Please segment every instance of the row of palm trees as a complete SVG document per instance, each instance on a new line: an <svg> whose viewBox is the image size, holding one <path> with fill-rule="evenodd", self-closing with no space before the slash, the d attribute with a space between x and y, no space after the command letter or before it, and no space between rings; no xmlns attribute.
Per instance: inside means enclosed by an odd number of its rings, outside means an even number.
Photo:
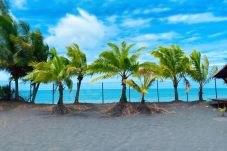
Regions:
<svg viewBox="0 0 227 151"><path fill-rule="evenodd" d="M126 86L127 84L136 90L141 93L141 103L145 103L145 95L152 83L156 79L160 79L162 80L168 78L172 80L175 94L175 101L179 101L177 86L182 78L188 81L186 78L187 75L199 83L200 88L199 93L199 101L202 101L203 87L217 70L217 68L213 68L209 74L209 61L205 55L202 61L201 53L195 50L188 57L180 47L176 45L172 45L168 47L159 47L155 50L150 51L150 54L159 60L159 63L147 62L140 63L138 60L141 52L145 47L141 47L137 49L133 49L135 44L128 45L124 40L119 46L113 43L108 43L109 50L101 52L97 60L88 65L86 61L86 55L82 52L77 44L72 44L72 46L67 47L67 58L62 56L57 55L56 49L50 51L51 57L45 62L32 63L33 71L28 74L25 78L27 80L31 80L35 83L41 83L56 82L59 90L59 99L58 104L63 106L63 85L66 84L71 91L72 87L72 82L71 77L76 76L78 80L75 99L75 104L79 103L79 95L82 78L86 75L98 75L91 80L94 82L103 79L117 77L115 76L121 77L122 93L119 102L122 103L127 103L126 90ZM186 82L188 88L190 84Z"/></svg>
<svg viewBox="0 0 227 151"><path fill-rule="evenodd" d="M73 44L65 49L67 49L67 57L58 55L55 49L49 50L49 46L44 43L42 34L38 31L31 31L29 25L24 22L15 20L9 13L3 2L0 0L0 43L0 69L8 71L15 82L16 93L15 97L17 101L20 100L19 96L18 79L21 78L32 81L33 85L33 94L32 100L34 102L40 83L45 83L56 82L59 92L59 97L58 104L63 107L63 90L65 84L71 91L73 84L71 78L76 76L78 80L75 99L75 104L79 104L79 96L81 83L85 75L96 75L96 77L92 79L92 82L103 79L116 77L117 76L121 78L122 92L119 102L123 104L127 102L126 91L126 85L130 86L141 93L141 103L145 103L145 94L147 93L150 86L155 79L171 79L173 83L175 97L175 101L179 101L178 92L177 88L180 81L184 79L189 90L190 84L187 79L188 76L199 83L199 100L203 101L203 87L217 70L217 68L213 68L209 73L209 62L206 56L202 58L201 53L195 50L188 56L184 52L179 46L173 45L166 47L161 46L156 49L148 52L159 61L156 64L154 61L146 62L139 62L139 56L143 53L146 47L135 48L135 44L128 44L124 41L118 45L114 43L108 43L109 50L101 52L98 58L92 63L88 65L85 53L82 52L77 44Z"/></svg>

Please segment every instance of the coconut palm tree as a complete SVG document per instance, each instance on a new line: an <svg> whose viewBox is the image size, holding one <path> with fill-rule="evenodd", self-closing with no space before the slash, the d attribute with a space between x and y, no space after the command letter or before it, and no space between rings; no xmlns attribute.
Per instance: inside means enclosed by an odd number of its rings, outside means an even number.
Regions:
<svg viewBox="0 0 227 151"><path fill-rule="evenodd" d="M134 89L140 93L141 93L141 104L145 104L145 100L144 98L146 93L147 95L148 91L148 90L152 83L153 82L155 81L155 76L153 72L150 72L150 71L143 68L144 69L141 69L136 73L132 75L139 80L137 84L134 80L125 80L126 85L127 84Z"/></svg>
<svg viewBox="0 0 227 151"><path fill-rule="evenodd" d="M184 76L186 72L186 70L189 64L189 60L188 58L180 47L176 45L172 45L168 47L163 47L161 46L156 50L151 51L151 53L154 57L159 59L159 70L161 75L165 78L169 78L172 80L174 88L175 100L175 101L179 101L178 90L177 90L179 82Z"/></svg>
<svg viewBox="0 0 227 151"><path fill-rule="evenodd" d="M32 70L31 69L28 65L31 60L32 52L31 46L29 43L29 32L30 28L28 24L22 21L15 21L9 14L6 10L2 11L3 9L1 8L7 8L3 5L6 3L1 3L1 7L0 24L0 40L1 38L0 47L1 60L0 63L0 68L9 72L14 80L15 82L15 97L18 102L19 100L19 88L18 82L19 78L20 78L26 75L28 71Z"/></svg>
<svg viewBox="0 0 227 151"><path fill-rule="evenodd" d="M205 55L202 62L202 60L201 53L195 50L193 50L193 51L190 55L190 63L191 65L188 71L188 73L192 79L199 83L199 91L198 95L199 97L199 101L203 101L203 88L205 84L209 82L209 81L217 70L217 68L213 68L209 74L209 61L207 57Z"/></svg>
<svg viewBox="0 0 227 151"><path fill-rule="evenodd" d="M64 89L63 85L66 84L70 91L72 88L72 81L68 72L67 71L67 66L69 62L66 58L62 56L58 56L55 49L54 49L50 51L50 52L52 56L47 62L33 63L32 62L32 66L34 70L25 77L25 80L31 80L35 83L48 83L55 82L57 85L59 92L59 96L58 105L61 113L63 113L63 89Z"/></svg>
<svg viewBox="0 0 227 151"><path fill-rule="evenodd" d="M68 72L72 75L76 75L78 80L76 94L74 103L77 104L79 103L79 95L80 91L81 83L84 77L87 73L88 66L87 63L86 54L82 52L77 44L72 44L71 46L67 47L67 54L70 59L69 67L68 68Z"/></svg>
<svg viewBox="0 0 227 151"><path fill-rule="evenodd" d="M104 51L100 54L98 59L90 66L90 71L93 73L102 74L104 75L98 76L99 77L93 79L92 81L96 81L101 79L112 78L118 75L121 77L122 88L122 92L120 100L120 103L125 103L127 102L126 91L126 85L124 81L128 79L131 75L138 71L139 67L139 65L138 58L140 54L138 53L145 47L140 47L130 54L130 50L134 47L134 44L127 45L127 44L124 40L119 47L118 45L117 45L113 43L107 43L110 48L110 50L106 51Z"/></svg>
<svg viewBox="0 0 227 151"><path fill-rule="evenodd" d="M49 46L45 44L44 43L44 39L41 32L39 31L34 31L29 34L29 43L31 44L33 52L32 59L33 62L43 62L47 61L48 56L49 52ZM33 89L31 101L33 104L35 101L35 100L40 84L41 83L32 83Z"/></svg>

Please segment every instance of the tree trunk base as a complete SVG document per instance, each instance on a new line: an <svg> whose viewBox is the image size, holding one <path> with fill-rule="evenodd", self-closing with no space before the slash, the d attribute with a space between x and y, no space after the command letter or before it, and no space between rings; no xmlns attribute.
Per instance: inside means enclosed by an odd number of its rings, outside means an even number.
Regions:
<svg viewBox="0 0 227 151"><path fill-rule="evenodd" d="M69 112L68 108L63 105L57 105L55 106L54 106L52 110L52 114L65 114L69 113Z"/></svg>
<svg viewBox="0 0 227 151"><path fill-rule="evenodd" d="M74 101L74 105L79 105L79 101Z"/></svg>
<svg viewBox="0 0 227 151"><path fill-rule="evenodd" d="M119 103L119 104L123 104L121 105L128 103L128 102L124 100L120 100Z"/></svg>

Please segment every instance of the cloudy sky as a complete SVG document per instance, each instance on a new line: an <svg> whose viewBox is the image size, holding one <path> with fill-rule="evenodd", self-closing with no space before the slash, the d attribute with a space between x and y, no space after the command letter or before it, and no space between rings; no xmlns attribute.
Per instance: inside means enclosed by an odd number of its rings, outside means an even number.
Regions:
<svg viewBox="0 0 227 151"><path fill-rule="evenodd" d="M160 45L178 44L184 49L186 53L190 53L194 49L200 50L203 54L208 56L211 65L222 65L226 62L224 58L227 56L227 0L50 0L46 1L42 0L10 0L10 8L14 16L29 23L33 29L40 29L45 37L45 41L52 47L58 48L58 53L65 54L65 46L69 45L74 42L78 43L83 50L87 53L89 62L93 61L101 51L107 49L106 42L119 42L123 40L130 42L137 43L137 46L146 45L150 51ZM140 60L154 60L151 56L144 53Z"/></svg>

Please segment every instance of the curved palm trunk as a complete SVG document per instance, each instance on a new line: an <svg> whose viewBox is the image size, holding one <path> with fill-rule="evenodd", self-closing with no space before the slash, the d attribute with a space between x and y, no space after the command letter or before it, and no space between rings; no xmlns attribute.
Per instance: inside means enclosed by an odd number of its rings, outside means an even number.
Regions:
<svg viewBox="0 0 227 151"><path fill-rule="evenodd" d="M18 79L20 78L16 77L15 78L15 97L16 101L19 101L19 88Z"/></svg>
<svg viewBox="0 0 227 151"><path fill-rule="evenodd" d="M204 85L200 84L199 95L199 101L202 102L203 100L203 86Z"/></svg>
<svg viewBox="0 0 227 151"><path fill-rule="evenodd" d="M83 76L79 76L78 79L77 87L75 99L74 104L79 104L79 97L80 91L81 83L83 79Z"/></svg>
<svg viewBox="0 0 227 151"><path fill-rule="evenodd" d="M125 75L123 75L122 80L122 95L121 93L120 103L127 103L126 90L126 83L125 85L124 80L126 80L127 79Z"/></svg>
<svg viewBox="0 0 227 151"><path fill-rule="evenodd" d="M178 88L178 84L177 79L175 76L173 82L174 88L175 102L179 102Z"/></svg>
<svg viewBox="0 0 227 151"><path fill-rule="evenodd" d="M63 86L61 82L59 85L59 97L58 104L59 106L63 106Z"/></svg>
<svg viewBox="0 0 227 151"><path fill-rule="evenodd" d="M33 88L32 100L30 101L33 103L35 103L36 96L39 88L40 83L34 83Z"/></svg>
<svg viewBox="0 0 227 151"><path fill-rule="evenodd" d="M10 95L12 95L11 88L11 79L9 82L9 89L8 98L6 98L10 101L12 96Z"/></svg>
<svg viewBox="0 0 227 151"><path fill-rule="evenodd" d="M145 97L144 93L142 93L141 102L141 104L145 104L145 100L144 95Z"/></svg>

